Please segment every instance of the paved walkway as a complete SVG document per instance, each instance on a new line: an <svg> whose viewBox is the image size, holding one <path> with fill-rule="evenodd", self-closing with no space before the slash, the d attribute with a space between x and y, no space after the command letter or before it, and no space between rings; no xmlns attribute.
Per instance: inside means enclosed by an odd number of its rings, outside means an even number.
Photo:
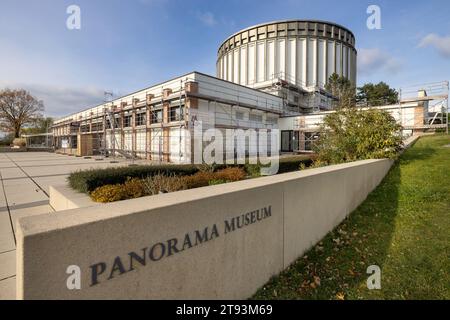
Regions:
<svg viewBox="0 0 450 320"><path fill-rule="evenodd" d="M0 299L15 299L16 285L15 281L16 269L16 226L18 218L54 212L49 203L49 186L64 184L70 172L83 169L128 165L125 159L113 164L108 159L100 160L102 157L93 157L89 159L73 157L44 152L12 152L8 153L0 153L0 282ZM148 163L143 160L134 163Z"/></svg>

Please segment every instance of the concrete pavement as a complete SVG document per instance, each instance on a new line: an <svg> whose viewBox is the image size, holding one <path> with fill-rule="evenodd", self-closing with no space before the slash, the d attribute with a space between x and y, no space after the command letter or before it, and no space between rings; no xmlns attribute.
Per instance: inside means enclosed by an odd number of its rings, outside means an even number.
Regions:
<svg viewBox="0 0 450 320"><path fill-rule="evenodd" d="M49 185L63 185L71 172L84 169L124 166L131 163L122 159L118 163L110 164L111 159L104 159L100 157L93 157L89 159L68 156L45 152L12 152L8 153L0 153L0 282L0 299L15 299L16 251L15 226L18 219L23 217L55 212L49 204ZM141 164L150 164L150 162L141 160L134 163Z"/></svg>

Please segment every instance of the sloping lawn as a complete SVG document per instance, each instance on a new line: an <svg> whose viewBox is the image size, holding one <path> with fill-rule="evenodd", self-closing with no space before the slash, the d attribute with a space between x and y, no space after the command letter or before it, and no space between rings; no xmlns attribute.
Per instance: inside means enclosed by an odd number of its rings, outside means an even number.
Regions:
<svg viewBox="0 0 450 320"><path fill-rule="evenodd" d="M313 248L281 274L273 279L255 294L254 299L450 299L450 137L445 135L422 137L413 147L404 153L378 188L369 195L368 199L320 243ZM369 275L365 273L369 265L378 265L381 269L381 290L368 290L366 282Z"/></svg>

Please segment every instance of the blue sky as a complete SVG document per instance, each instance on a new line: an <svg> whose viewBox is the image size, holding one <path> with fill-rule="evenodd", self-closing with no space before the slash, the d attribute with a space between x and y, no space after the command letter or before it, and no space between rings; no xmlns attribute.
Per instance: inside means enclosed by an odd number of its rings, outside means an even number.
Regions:
<svg viewBox="0 0 450 320"><path fill-rule="evenodd" d="M46 103L46 115L59 116L102 102L104 90L111 91L117 96L169 79L194 70L214 75L217 49L223 40L240 29L263 22L282 19L311 19L328 20L344 25L353 31L356 37L358 53L358 83L385 81L396 88L419 83L450 79L450 1L444 0L416 1L388 1L370 0L315 1L289 0L285 1L245 0L234 1L196 0L185 1L167 0L0 0L0 88L26 88ZM367 15L366 10L371 3L381 7L382 30L369 30L366 26ZM74 4L81 8L81 30L70 30L66 29L67 7Z"/></svg>

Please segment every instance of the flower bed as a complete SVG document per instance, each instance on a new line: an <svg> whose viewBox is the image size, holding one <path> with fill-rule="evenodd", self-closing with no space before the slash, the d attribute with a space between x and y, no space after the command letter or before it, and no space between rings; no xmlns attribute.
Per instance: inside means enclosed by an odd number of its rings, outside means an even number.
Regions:
<svg viewBox="0 0 450 320"><path fill-rule="evenodd" d="M141 197L162 192L170 192L242 180L246 178L254 178L260 176L261 165L249 164L245 165L234 165L230 166L222 165L152 165L85 170L74 172L68 178L69 185L78 192L89 194L94 201L101 202L110 202ZM308 156L294 156L280 159L278 173L292 172L311 165L313 160Z"/></svg>
<svg viewBox="0 0 450 320"><path fill-rule="evenodd" d="M130 199L158 194L178 191L218 184L237 181L245 179L247 174L243 168L239 167L229 167L215 172L209 171L199 171L192 175L186 175L182 176L157 174L146 178L130 178L122 184L106 185L97 188L89 194L94 201L104 203Z"/></svg>

